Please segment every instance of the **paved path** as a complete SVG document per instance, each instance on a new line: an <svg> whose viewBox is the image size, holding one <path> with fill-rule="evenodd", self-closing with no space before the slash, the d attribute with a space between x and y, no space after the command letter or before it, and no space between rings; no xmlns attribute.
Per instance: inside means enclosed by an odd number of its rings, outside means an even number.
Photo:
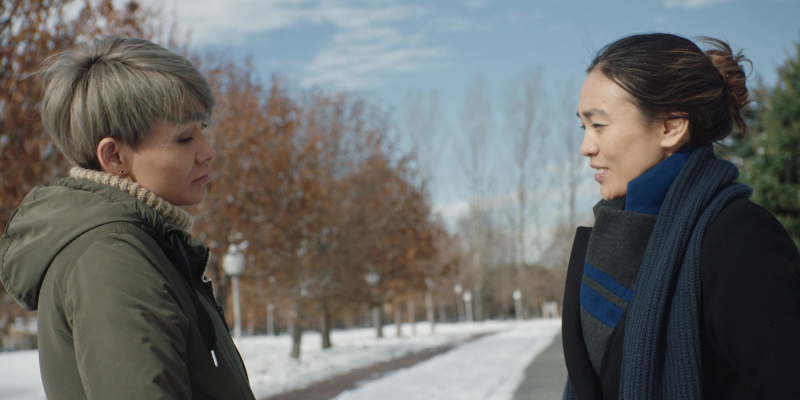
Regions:
<svg viewBox="0 0 800 400"><path fill-rule="evenodd" d="M524 373L526 368L536 356L549 347L559 332L560 324L551 323L535 325L525 324L460 346L446 353L409 368L397 371L381 379L368 382L356 389L343 392L335 400L430 400L510 400L519 384L524 381Z"/></svg>
<svg viewBox="0 0 800 400"><path fill-rule="evenodd" d="M400 358L354 370L311 385L305 388L272 396L264 400L327 400L332 399L347 390L353 389L365 382L379 379L385 375L401 369L410 367L440 354L447 352L460 345L480 338L491 333L482 333L467 338L459 342L428 349Z"/></svg>
<svg viewBox="0 0 800 400"><path fill-rule="evenodd" d="M514 393L513 400L556 400L561 399L563 390L567 377L567 371L564 363L562 342L560 332L549 347L537 357L526 367L523 380Z"/></svg>
<svg viewBox="0 0 800 400"><path fill-rule="evenodd" d="M264 400L351 400L380 399L384 400L403 399L471 400L476 399L499 400L560 399L566 377L559 329L556 325L532 329L520 328L495 334L475 336L463 342L430 349L398 359L359 369L298 390L278 395Z"/></svg>

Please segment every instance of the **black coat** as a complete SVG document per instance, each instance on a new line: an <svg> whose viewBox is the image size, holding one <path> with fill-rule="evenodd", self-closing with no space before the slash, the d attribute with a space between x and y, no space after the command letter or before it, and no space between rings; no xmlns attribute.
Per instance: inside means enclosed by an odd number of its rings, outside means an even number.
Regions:
<svg viewBox="0 0 800 400"><path fill-rule="evenodd" d="M701 354L704 399L800 399L800 254L786 231L770 212L748 200L740 198L727 205L708 229L701 248ZM594 372L584 341L580 318L580 288L586 250L592 228L581 227L577 230L570 259L563 305L562 331L565 359L571 382L579 400L618 399L626 313L611 335L599 373Z"/></svg>

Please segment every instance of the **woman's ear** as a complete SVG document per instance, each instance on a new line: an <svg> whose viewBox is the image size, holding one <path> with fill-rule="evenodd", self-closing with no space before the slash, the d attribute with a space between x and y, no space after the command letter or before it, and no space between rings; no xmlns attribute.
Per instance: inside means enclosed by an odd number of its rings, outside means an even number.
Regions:
<svg viewBox="0 0 800 400"><path fill-rule="evenodd" d="M122 154L122 145L114 139L109 137L106 137L100 141L97 147L97 156L101 169L105 172L116 175L125 176L127 172Z"/></svg>
<svg viewBox="0 0 800 400"><path fill-rule="evenodd" d="M664 122L664 131L662 132L661 145L669 154L673 154L685 145L689 143L690 138L689 127L689 120L684 116L669 116Z"/></svg>

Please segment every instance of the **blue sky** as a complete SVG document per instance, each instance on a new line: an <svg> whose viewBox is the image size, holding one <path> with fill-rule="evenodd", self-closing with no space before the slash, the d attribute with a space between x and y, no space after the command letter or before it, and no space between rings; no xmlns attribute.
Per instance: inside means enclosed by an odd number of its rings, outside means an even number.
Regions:
<svg viewBox="0 0 800 400"><path fill-rule="evenodd" d="M443 117L441 158L435 168L431 191L436 206L449 218L454 218L467 199L456 161L461 116L468 86L480 75L485 81L491 107L493 132L500 132L504 127L502 90L513 78L529 68L540 66L548 103L555 103L561 95L577 99L585 68L598 48L629 33L668 32L688 37L709 36L726 40L736 49L742 49L754 66L753 75L768 83L776 82L775 68L794 50L794 44L800 40L800 0L654 0L650 1L504 0L445 0L431 1L370 0L348 1L320 0L174 0L161 3L167 13L175 9L181 29L192 31L191 46L196 49L225 48L236 58L250 56L262 79L267 80L274 72L285 76L300 87L318 86L351 90L392 109L400 127L405 95L411 91L438 92ZM487 156L494 161L493 173L503 177L504 148L491 138ZM589 206L600 197L587 166L586 202ZM505 189L502 183L495 187L500 193ZM575 130L580 127L575 117Z"/></svg>

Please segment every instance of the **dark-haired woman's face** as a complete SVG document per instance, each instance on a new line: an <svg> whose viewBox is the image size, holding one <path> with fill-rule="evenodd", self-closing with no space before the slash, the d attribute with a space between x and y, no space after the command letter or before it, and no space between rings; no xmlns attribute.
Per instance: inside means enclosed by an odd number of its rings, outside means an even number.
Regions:
<svg viewBox="0 0 800 400"><path fill-rule="evenodd" d="M622 88L599 71L593 71L588 76L581 90L578 111L585 132L580 152L589 158L591 167L596 170L595 179L600 185L600 192L603 199L612 200L626 195L628 183L667 157L668 153L662 146L658 124L647 124L641 112L628 98L627 94Z"/></svg>

